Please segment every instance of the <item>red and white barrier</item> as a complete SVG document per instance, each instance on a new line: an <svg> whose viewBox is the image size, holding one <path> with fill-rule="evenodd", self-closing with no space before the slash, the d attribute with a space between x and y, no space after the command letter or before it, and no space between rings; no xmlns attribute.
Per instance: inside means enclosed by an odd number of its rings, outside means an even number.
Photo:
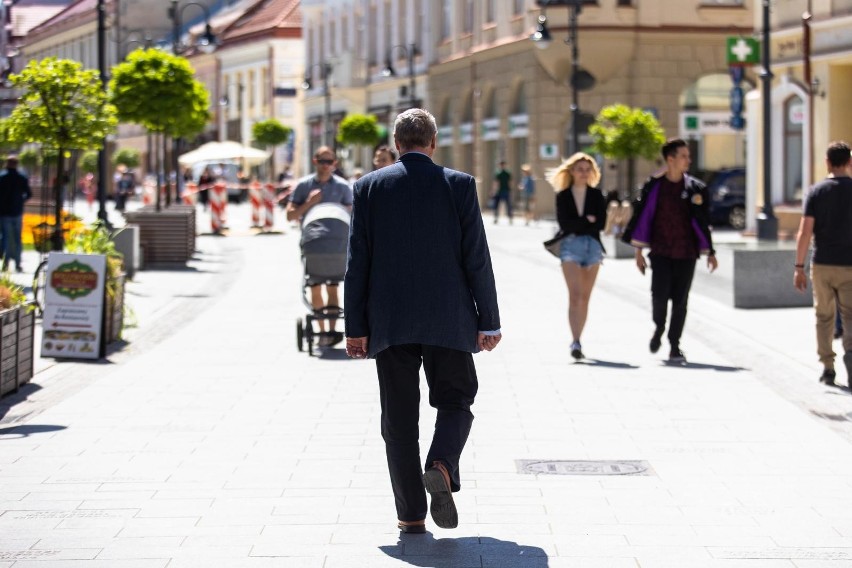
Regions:
<svg viewBox="0 0 852 568"><path fill-rule="evenodd" d="M262 193L263 193L261 184L255 180L249 186L249 190L248 190L251 209L251 227L260 227L261 225L260 219L262 204Z"/></svg>
<svg viewBox="0 0 852 568"><path fill-rule="evenodd" d="M149 179L145 179L143 183L143 192L142 197L143 205L154 205L156 198L156 184L155 179L151 178Z"/></svg>
<svg viewBox="0 0 852 568"><path fill-rule="evenodd" d="M182 195L182 201L185 205L189 205L193 206L196 204L198 191L198 186L193 182L187 182L184 188Z"/></svg>
<svg viewBox="0 0 852 568"><path fill-rule="evenodd" d="M264 208L264 231L272 231L274 224L274 210L276 202L275 187L272 183L266 183L263 187L262 196Z"/></svg>
<svg viewBox="0 0 852 568"><path fill-rule="evenodd" d="M221 232L225 226L226 220L227 191L224 183L218 182L208 191L211 217L211 229L213 233L217 234Z"/></svg>

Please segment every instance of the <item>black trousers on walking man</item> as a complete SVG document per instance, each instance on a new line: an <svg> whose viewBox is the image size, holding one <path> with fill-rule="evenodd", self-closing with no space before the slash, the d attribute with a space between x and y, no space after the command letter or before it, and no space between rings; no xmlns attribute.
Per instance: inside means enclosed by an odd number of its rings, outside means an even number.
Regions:
<svg viewBox="0 0 852 568"><path fill-rule="evenodd" d="M658 330L665 329L669 300L672 305L672 312L667 336L672 348L678 347L685 323L687 312L688 297L695 270L696 260L692 259L674 259L662 256L650 255L652 275L651 283L652 301L652 314L655 325Z"/></svg>

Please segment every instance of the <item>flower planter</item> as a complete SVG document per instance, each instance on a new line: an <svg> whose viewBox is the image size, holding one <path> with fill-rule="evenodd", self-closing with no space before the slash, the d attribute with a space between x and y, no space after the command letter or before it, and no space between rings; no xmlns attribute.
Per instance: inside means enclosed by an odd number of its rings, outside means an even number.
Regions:
<svg viewBox="0 0 852 568"><path fill-rule="evenodd" d="M27 305L0 311L0 396L13 392L31 380L33 373L35 311L28 309Z"/></svg>

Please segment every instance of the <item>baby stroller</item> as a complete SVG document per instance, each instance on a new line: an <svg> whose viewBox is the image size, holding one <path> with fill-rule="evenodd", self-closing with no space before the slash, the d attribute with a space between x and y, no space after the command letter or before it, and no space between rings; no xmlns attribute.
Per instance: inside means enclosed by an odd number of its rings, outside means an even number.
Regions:
<svg viewBox="0 0 852 568"><path fill-rule="evenodd" d="M303 289L303 301L310 311L304 319L297 319L297 346L299 351L303 351L306 344L309 355L313 355L315 338L328 338L325 342L332 345L343 340L343 334L338 331L323 331L314 329L314 321L344 319L342 307L329 305L314 309L307 293L311 285L324 284L336 284L343 280L346 267L350 214L341 204L331 203L319 203L311 208L305 216L302 225L302 233L300 243L304 272Z"/></svg>

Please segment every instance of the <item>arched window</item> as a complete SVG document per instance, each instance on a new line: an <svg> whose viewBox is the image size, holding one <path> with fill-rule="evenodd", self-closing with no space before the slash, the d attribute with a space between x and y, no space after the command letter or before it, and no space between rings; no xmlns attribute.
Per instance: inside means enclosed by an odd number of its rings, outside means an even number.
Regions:
<svg viewBox="0 0 852 568"><path fill-rule="evenodd" d="M805 107L803 99L795 95L788 98L784 103L784 161L783 198L785 202L798 202L802 200L803 173L803 127L805 112Z"/></svg>
<svg viewBox="0 0 852 568"><path fill-rule="evenodd" d="M515 93L512 109L512 114L528 114L526 89L524 83L519 83Z"/></svg>

